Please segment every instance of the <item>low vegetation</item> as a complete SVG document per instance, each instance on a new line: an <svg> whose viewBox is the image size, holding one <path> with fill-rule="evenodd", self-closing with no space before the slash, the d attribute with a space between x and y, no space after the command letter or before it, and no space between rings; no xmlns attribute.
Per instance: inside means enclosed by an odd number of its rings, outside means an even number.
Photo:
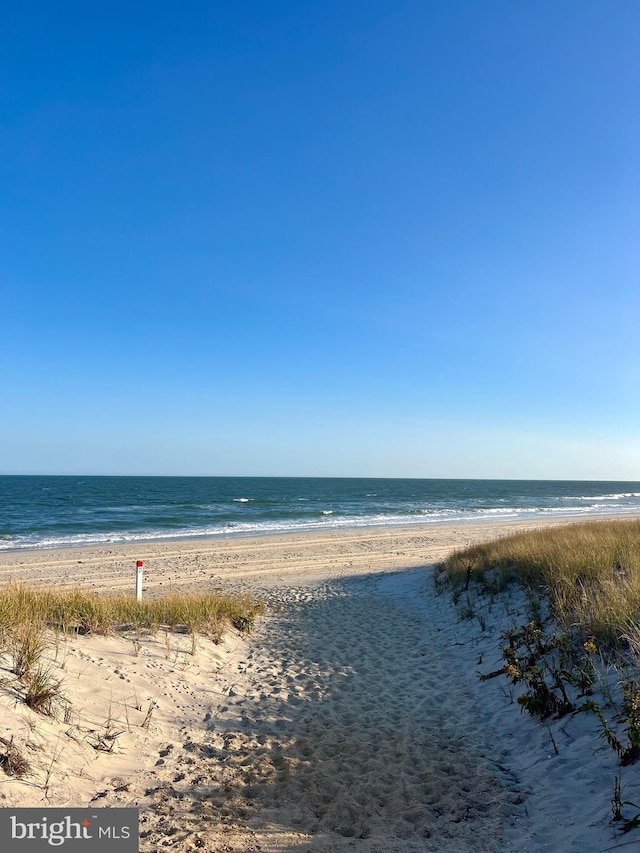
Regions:
<svg viewBox="0 0 640 853"><path fill-rule="evenodd" d="M577 712L591 713L596 716L600 737L613 749L620 767L635 763L640 757L640 520L577 523L523 532L454 552L439 568L436 586L450 589L462 620L477 618L483 631L488 611L499 594L516 585L524 594L526 617L502 632L499 642L503 667L480 675L482 681L504 675L509 681L522 711L543 720ZM640 811L625 819L622 806L640 809L637 804L620 800L620 776L616 775L612 803L613 817L625 831L640 827ZM615 683L601 675L604 671L613 672Z"/></svg>
<svg viewBox="0 0 640 853"><path fill-rule="evenodd" d="M531 595L539 595L548 602L551 614L564 629L593 638L599 645L614 649L637 645L640 652L640 629L637 621L640 610L640 520L578 523L515 534L453 553L442 567L446 581L458 595L473 582L497 593L516 581Z"/></svg>
<svg viewBox="0 0 640 853"><path fill-rule="evenodd" d="M171 630L205 634L215 639L220 639L226 626L230 625L243 632L249 632L261 607L249 595L199 594L174 594L153 600L139 602L127 595L102 595L91 592L33 588L16 584L9 584L0 590L0 640L2 646L17 649L14 658L21 669L30 668L38 657L37 647L41 640L41 631L48 628L68 633L88 634L106 634L129 629L148 632L154 635L162 626Z"/></svg>
<svg viewBox="0 0 640 853"><path fill-rule="evenodd" d="M8 740L0 736L0 767L7 776L12 776L20 778L28 774L31 768L28 762L21 753L14 743L13 737Z"/></svg>

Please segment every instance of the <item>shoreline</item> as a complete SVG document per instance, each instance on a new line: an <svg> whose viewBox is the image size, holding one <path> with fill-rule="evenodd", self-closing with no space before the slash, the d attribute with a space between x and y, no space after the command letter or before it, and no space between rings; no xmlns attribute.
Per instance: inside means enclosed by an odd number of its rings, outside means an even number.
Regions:
<svg viewBox="0 0 640 853"><path fill-rule="evenodd" d="M145 536L141 534L138 538L98 542L76 542L51 545L33 544L0 548L0 554L21 552L70 550L145 545L157 543L174 544L197 543L243 539L248 538L257 540L273 536L300 536L322 534L328 535L358 531L362 532L392 529L426 529L456 526L489 526L505 524L536 524L541 526L580 520L588 521L609 520L639 517L639 509L625 511L618 509L612 512L548 512L532 512L525 515L499 517L478 515L468 517L412 521L403 520L395 522L391 520L373 523L361 523L348 521L332 526L310 522L286 529L270 529L183 533Z"/></svg>
<svg viewBox="0 0 640 853"><path fill-rule="evenodd" d="M144 561L144 589L152 592L198 590L208 587L250 590L286 586L291 583L315 583L332 578L392 571L434 565L454 549L519 531L588 521L593 522L638 518L637 515L614 514L588 519L581 515L542 520L536 519L399 526L340 529L177 541L156 540L112 545L5 551L0 552L0 582L12 580L25 583L48 582L56 586L78 586L99 591L122 591L133 584L135 561Z"/></svg>

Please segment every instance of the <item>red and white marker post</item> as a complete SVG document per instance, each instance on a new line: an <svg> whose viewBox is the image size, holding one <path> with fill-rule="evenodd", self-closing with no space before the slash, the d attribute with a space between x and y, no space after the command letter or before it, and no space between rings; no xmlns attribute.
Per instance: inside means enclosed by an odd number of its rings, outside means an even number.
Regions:
<svg viewBox="0 0 640 853"><path fill-rule="evenodd" d="M136 563L136 577L135 586L136 600L141 602L142 598L143 572L143 561L138 560Z"/></svg>

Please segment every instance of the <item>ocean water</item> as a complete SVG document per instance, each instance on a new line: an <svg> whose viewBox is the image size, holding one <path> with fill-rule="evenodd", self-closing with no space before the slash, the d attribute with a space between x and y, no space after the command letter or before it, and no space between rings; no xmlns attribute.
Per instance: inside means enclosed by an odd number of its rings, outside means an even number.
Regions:
<svg viewBox="0 0 640 853"><path fill-rule="evenodd" d="M311 478L146 477L0 476L0 550L30 549L200 537L223 537L329 529L479 521L574 516L595 517L610 514L640 514L640 482Z"/></svg>

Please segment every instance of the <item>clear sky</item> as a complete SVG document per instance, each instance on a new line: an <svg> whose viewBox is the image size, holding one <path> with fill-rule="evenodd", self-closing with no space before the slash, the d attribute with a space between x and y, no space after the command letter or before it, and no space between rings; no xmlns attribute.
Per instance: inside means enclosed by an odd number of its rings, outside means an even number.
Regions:
<svg viewBox="0 0 640 853"><path fill-rule="evenodd" d="M299 0L39 2L4 4L0 69L3 102L0 171L1 335L0 472L640 479L640 4L635 0L481 0L365 0Z"/></svg>

